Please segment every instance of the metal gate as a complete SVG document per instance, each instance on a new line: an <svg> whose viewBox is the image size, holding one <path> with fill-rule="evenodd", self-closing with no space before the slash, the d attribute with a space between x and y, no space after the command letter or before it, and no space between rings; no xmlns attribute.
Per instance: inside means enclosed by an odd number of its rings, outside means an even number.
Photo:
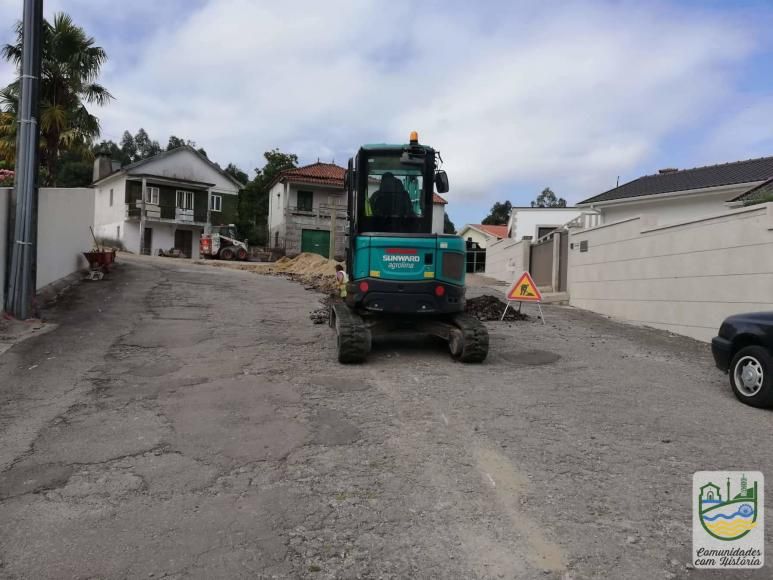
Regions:
<svg viewBox="0 0 773 580"><path fill-rule="evenodd" d="M529 263L531 276L538 287L552 287L554 242L551 234L546 237L530 245L530 259Z"/></svg>
<svg viewBox="0 0 773 580"><path fill-rule="evenodd" d="M568 276L568 250L569 236L568 231L560 231L560 238L559 261L559 288L555 289L556 291L563 292L567 291L568 284L567 280Z"/></svg>
<svg viewBox="0 0 773 580"><path fill-rule="evenodd" d="M330 245L330 232L325 230L312 230L302 229L301 250L303 252L309 252L318 254L324 257L329 257Z"/></svg>
<svg viewBox="0 0 773 580"><path fill-rule="evenodd" d="M568 232L564 230L556 230L530 245L530 272L537 286L550 288L554 292L567 291L568 251ZM555 267L554 260L557 256L558 262L557 277L554 281L554 273Z"/></svg>

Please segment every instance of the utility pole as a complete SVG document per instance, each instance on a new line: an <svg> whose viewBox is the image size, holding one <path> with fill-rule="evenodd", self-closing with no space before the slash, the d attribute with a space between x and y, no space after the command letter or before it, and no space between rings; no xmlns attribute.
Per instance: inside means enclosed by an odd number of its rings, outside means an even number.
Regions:
<svg viewBox="0 0 773 580"><path fill-rule="evenodd" d="M5 309L18 319L26 319L33 315L36 285L37 230L39 157L39 127L38 123L43 13L43 0L24 0L22 28L22 52L20 85L21 91L17 122L18 126L15 173L15 185L12 200L14 224L10 250L10 265L8 273L8 288Z"/></svg>

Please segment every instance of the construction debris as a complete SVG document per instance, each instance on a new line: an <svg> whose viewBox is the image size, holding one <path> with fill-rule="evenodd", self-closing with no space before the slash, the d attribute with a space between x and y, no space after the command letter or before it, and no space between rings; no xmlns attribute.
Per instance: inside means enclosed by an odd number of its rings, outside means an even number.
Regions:
<svg viewBox="0 0 773 580"><path fill-rule="evenodd" d="M335 266L340 263L312 253L303 253L293 258L283 257L272 263L248 263L216 261L198 261L203 264L252 271L259 274L265 274L285 276L304 285L308 288L324 292L329 295L335 293ZM482 321L499 321L505 309L506 303L497 297L488 295L466 299L466 312ZM329 309L327 305L311 313L310 317L315 324L322 324L327 322ZM505 317L506 321L528 320L528 316L518 312L513 308L509 308Z"/></svg>
<svg viewBox="0 0 773 580"><path fill-rule="evenodd" d="M303 253L293 258L283 257L272 263L243 263L215 261L200 261L196 263L222 267L226 267L251 271L259 274L282 275L300 283L309 288L331 293L335 291L335 266L340 263L317 254L309 253Z"/></svg>
<svg viewBox="0 0 773 580"><path fill-rule="evenodd" d="M330 314L330 306L326 306L315 310L310 313L310 318L314 324L324 324L328 322Z"/></svg>
<svg viewBox="0 0 773 580"><path fill-rule="evenodd" d="M497 297L489 295L484 295L476 298L468 298L466 302L466 312L482 321L496 321L500 320L507 304ZM515 309L511 307L503 320L510 321L527 320L528 316L519 312Z"/></svg>

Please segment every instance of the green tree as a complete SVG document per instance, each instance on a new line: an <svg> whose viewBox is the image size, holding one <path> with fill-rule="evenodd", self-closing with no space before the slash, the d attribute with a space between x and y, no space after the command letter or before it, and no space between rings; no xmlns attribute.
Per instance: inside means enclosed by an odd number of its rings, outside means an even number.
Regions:
<svg viewBox="0 0 773 580"><path fill-rule="evenodd" d="M70 16L63 13L56 13L52 24L44 20L41 53L40 111L41 153L41 163L47 171L48 180L56 186L59 157L62 151L77 152L89 159L93 140L101 134L99 120L87 110L86 104L105 105L113 98L106 88L96 82L107 57L103 48L95 45L95 39L87 35L84 29L74 24ZM0 91L0 109L15 119L18 112L20 83L18 79ZM14 64L20 74L22 51L22 25L20 21L16 26L16 43L5 45L0 53L4 59ZM0 147L6 157L15 158L15 124L9 128L6 120L0 120L0 138L5 142Z"/></svg>
<svg viewBox="0 0 773 580"><path fill-rule="evenodd" d="M188 146L194 149L199 153L206 157L207 157L206 151L202 148L198 148L196 142L191 140L185 140L173 135L169 137L169 138L166 150L167 151L181 147Z"/></svg>
<svg viewBox="0 0 773 580"><path fill-rule="evenodd" d="M144 129L145 128L140 128L136 135L134 137L134 142L137 154L140 160L147 159L156 155L161 152L161 148L157 140L152 140Z"/></svg>
<svg viewBox="0 0 773 580"><path fill-rule="evenodd" d="M137 148L135 144L133 135L128 131L124 131L120 144L121 153L126 162L127 163L131 163L137 160L138 153L137 152Z"/></svg>
<svg viewBox="0 0 773 580"><path fill-rule="evenodd" d="M165 151L169 151L187 145L191 145L195 146L195 143L190 141L186 141L176 136L172 135L169 138L167 146Z"/></svg>
<svg viewBox="0 0 773 580"><path fill-rule="evenodd" d="M57 186L62 187L86 187L91 184L93 176L93 161L90 157L86 157L79 152L64 151L61 155L60 158L57 176Z"/></svg>
<svg viewBox="0 0 773 580"><path fill-rule="evenodd" d="M233 163L229 163L225 169L224 168L225 173L230 175L237 180L244 184L247 184L249 180L249 176L246 173Z"/></svg>
<svg viewBox="0 0 773 580"><path fill-rule="evenodd" d="M121 147L111 140L103 141L94 147L93 152L94 155L103 154L109 155L112 159L118 161L123 165L130 163L130 159L124 152Z"/></svg>
<svg viewBox="0 0 773 580"><path fill-rule="evenodd" d="M557 198L554 192L547 186L537 197L534 201L531 202L531 207L544 208L561 208L566 207L566 200L562 198Z"/></svg>
<svg viewBox="0 0 773 580"><path fill-rule="evenodd" d="M237 225L241 235L246 236L251 244L262 245L267 244L268 193L268 189L282 171L297 167L298 161L297 155L284 153L276 149L264 153L265 165L259 169L255 168L255 176L239 194L238 207L238 220Z"/></svg>
<svg viewBox="0 0 773 580"><path fill-rule="evenodd" d="M449 217L447 213L444 216L444 234L455 234L456 230L455 226Z"/></svg>
<svg viewBox="0 0 773 580"><path fill-rule="evenodd" d="M141 127L134 136L128 131L124 131L120 144L121 160L126 163L132 163L146 159L158 154L162 151L158 141L151 139L147 132Z"/></svg>
<svg viewBox="0 0 773 580"><path fill-rule="evenodd" d="M488 216L482 220L482 224L487 225L507 225L512 208L511 202L506 201L504 202L496 202L492 207Z"/></svg>

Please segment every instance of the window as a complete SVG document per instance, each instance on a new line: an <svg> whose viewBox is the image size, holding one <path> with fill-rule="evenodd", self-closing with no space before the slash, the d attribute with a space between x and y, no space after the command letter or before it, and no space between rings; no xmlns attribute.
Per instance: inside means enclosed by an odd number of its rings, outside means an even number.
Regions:
<svg viewBox="0 0 773 580"><path fill-rule="evenodd" d="M109 204L112 208L114 201L114 190L111 188L109 191Z"/></svg>
<svg viewBox="0 0 773 580"><path fill-rule="evenodd" d="M427 206L432 194L432 184L424 182L424 165L404 162L398 152L368 154L365 176L367 187L365 200L360 197L358 211L362 219L360 226L364 231L414 233L431 230L431 205Z"/></svg>
<svg viewBox="0 0 773 580"><path fill-rule="evenodd" d="M210 211L221 212L222 210L222 195L211 195L210 200Z"/></svg>
<svg viewBox="0 0 773 580"><path fill-rule="evenodd" d="M193 209L194 197L194 193L190 191L176 190L176 207L182 209Z"/></svg>
<svg viewBox="0 0 773 580"><path fill-rule="evenodd" d="M313 209L313 192L309 191L298 191L298 201L297 206L299 211L306 211L311 212Z"/></svg>
<svg viewBox="0 0 773 580"><path fill-rule="evenodd" d="M159 188L155 187L147 186L145 192L145 202L157 205L159 204Z"/></svg>
<svg viewBox="0 0 773 580"><path fill-rule="evenodd" d="M537 237L537 239L541 239L544 235L545 236L551 232L555 231L558 227L550 226L538 226Z"/></svg>

